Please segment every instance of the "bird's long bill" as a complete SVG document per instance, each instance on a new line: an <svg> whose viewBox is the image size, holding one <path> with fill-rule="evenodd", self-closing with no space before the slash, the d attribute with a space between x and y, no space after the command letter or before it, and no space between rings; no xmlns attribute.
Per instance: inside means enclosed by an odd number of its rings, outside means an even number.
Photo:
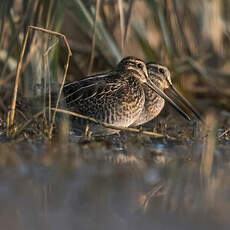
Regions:
<svg viewBox="0 0 230 230"><path fill-rule="evenodd" d="M162 91L155 85L149 80L147 83L148 86L160 96L172 105L180 114L186 118L186 119L191 120L191 119L188 114L175 103Z"/></svg>
<svg viewBox="0 0 230 230"><path fill-rule="evenodd" d="M193 107L189 101L186 101L188 100L184 98L176 88L172 85L170 85L169 89L171 89L171 90L174 94L177 100L178 100L182 103L194 114L196 118L202 121L202 119L198 111Z"/></svg>

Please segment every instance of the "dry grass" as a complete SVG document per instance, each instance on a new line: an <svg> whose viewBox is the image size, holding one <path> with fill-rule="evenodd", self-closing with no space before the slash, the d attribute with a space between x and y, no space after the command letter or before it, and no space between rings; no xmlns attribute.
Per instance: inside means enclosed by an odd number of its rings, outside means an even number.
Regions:
<svg viewBox="0 0 230 230"><path fill-rule="evenodd" d="M68 54L65 66L64 74L62 80L58 95L57 97L56 108L57 109L61 96L62 90L64 85L68 70L71 55L72 55L70 47L68 42L66 38L63 34L49 30L33 26L29 26L27 30L26 35L20 57L20 60L18 64L16 77L14 91L11 107L11 109L8 115L7 124L7 135L10 136L15 136L17 128L15 130L14 123L15 111L16 106L17 94L19 86L19 78L20 78L23 59L28 40L29 35L31 31L32 30L39 31L53 35L59 37L64 40L68 51ZM52 135L56 114L56 110L54 110L51 123L48 125L50 126L49 131L49 136L51 139ZM37 114L31 119L33 120L38 117L39 117L41 113L46 114L46 109L44 106L43 112L41 112ZM48 110L51 111L51 99L49 96L49 105ZM26 127L32 121L30 121L23 125L22 126L22 127ZM51 48L52 50L52 46L47 49L45 53L48 53ZM50 83L49 86L49 95L51 95ZM44 89L46 86L46 80L45 82ZM14 126L13 130L10 129ZM42 55L46 56L46 54ZM20 131L22 130L20 127Z"/></svg>
<svg viewBox="0 0 230 230"><path fill-rule="evenodd" d="M230 44L229 40L230 4L226 1L208 1L204 0L184 1L171 0L159 1L108 0L84 1L36 1L29 0L27 5L23 9L21 1L2 1L0 7L0 96L0 179L0 198L1 202L0 217L1 226L5 229L24 229L28 228L45 229L74 229L78 228L111 229L143 228L166 229L229 229L230 224L229 219L230 204L229 199L229 149L229 129L230 125L229 102ZM51 136L56 112L64 113L99 122L68 111L60 110L58 106L64 81L80 79L89 72L95 73L111 68L124 55L134 55L149 61L156 61L168 65L173 74L173 80L182 93L206 115L206 127L185 122L168 108L152 124L155 132L163 134L163 138L156 138L155 133L135 129L127 130L140 134L126 133L116 137L110 137L99 140L83 140L79 142L79 138L69 134L69 123L64 118L57 128L57 134L49 141L43 136ZM53 89L52 82L61 82L56 103L52 109L51 99L48 104L48 116L42 109L47 108L43 96L36 111L24 103L25 108L20 113L16 110L19 97L25 99L30 99L35 107L37 102L37 91L28 96L26 91L33 79L41 77L48 77L43 88L50 94ZM4 121L17 138L9 140L4 136ZM30 31L26 31L27 25L34 25ZM57 34L58 42L50 42ZM20 61L16 72L15 65L20 56ZM171 140L167 135L177 137ZM72 60L68 63L72 52ZM47 32L53 35L46 36ZM62 45L63 38L66 43Z"/></svg>

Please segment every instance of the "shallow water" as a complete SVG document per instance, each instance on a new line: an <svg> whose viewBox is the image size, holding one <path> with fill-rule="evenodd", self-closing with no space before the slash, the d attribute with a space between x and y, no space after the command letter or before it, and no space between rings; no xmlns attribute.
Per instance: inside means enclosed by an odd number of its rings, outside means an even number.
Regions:
<svg viewBox="0 0 230 230"><path fill-rule="evenodd" d="M202 136L202 126L184 121L177 117L166 114L164 119L159 118L153 123L148 124L147 128L155 126L157 131L172 136L159 139L147 136L127 133L108 137L95 141L79 141L79 137L71 135L67 141L57 137L50 141L42 139L35 139L7 140L2 133L0 138L1 142L0 149L1 156L0 161L0 220L2 229L133 229L206 229L229 229L230 193L230 173L229 156L230 148L228 135L218 139L214 146L214 154L212 167L209 176L202 172L201 159L204 149L205 142ZM219 124L218 133L222 133L224 127ZM222 119L226 122L227 118L223 114Z"/></svg>

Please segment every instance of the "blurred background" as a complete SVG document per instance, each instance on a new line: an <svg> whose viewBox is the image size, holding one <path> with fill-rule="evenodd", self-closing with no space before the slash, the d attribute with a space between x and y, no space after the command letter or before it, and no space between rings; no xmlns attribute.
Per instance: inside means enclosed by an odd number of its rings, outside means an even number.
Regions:
<svg viewBox="0 0 230 230"><path fill-rule="evenodd" d="M138 229L142 228L163 229L229 229L230 195L229 187L230 117L230 1L224 0L68 0L0 0L0 7L0 182L0 222L3 229L72 229ZM26 134L14 141L3 137L6 118L11 105L17 66L20 56L28 25L32 25L61 33L67 37L72 53L66 81L78 80L88 75L107 71L114 67L123 56L132 55L148 61L153 61L161 63L170 69L173 83L201 112L207 121L208 127L204 127L184 121L181 117L166 106L166 111L156 119L153 128L161 133L174 136L174 140L165 138L158 140L150 137L129 135L124 137L125 152L120 152L115 140L96 142L79 142L59 135L51 141L40 139L35 140ZM44 76L49 76L54 83L60 83L63 78L68 52L63 39L33 29L29 35L22 65L22 73L20 81L18 95L29 97L41 93L40 85ZM34 126L29 132L34 133Z"/></svg>
<svg viewBox="0 0 230 230"><path fill-rule="evenodd" d="M230 2L222 0L196 0L192 1L164 0L160 1L154 0L83 0L70 0L66 1L56 0L37 0L33 1L27 0L2 0L0 7L0 24L1 28L0 41L0 107L1 117L6 113L12 93L17 65L28 24L60 32L67 37L73 54L71 60L67 78L68 81L82 78L87 75L109 70L124 56L133 55L148 61L160 62L170 68L172 75L173 81L192 102L195 95L201 98L208 98L229 109L228 99L230 92L228 85L230 69L229 56L230 43L229 36L229 13ZM56 78L58 74L62 73L66 60L67 50L61 41L61 43L49 61L52 78ZM39 70L33 67L38 65L38 54L23 63L24 73L24 87L33 79L37 77ZM25 56L30 52L37 53L31 47L35 47L39 39L35 39L31 33ZM43 34L36 31L37 36L42 40ZM198 101L198 106L201 110L204 105L200 106ZM33 72L27 70L33 68Z"/></svg>

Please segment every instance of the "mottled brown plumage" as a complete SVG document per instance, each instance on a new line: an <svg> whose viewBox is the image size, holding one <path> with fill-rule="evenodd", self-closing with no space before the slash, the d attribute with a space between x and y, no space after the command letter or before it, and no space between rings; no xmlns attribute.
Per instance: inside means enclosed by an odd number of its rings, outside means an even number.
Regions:
<svg viewBox="0 0 230 230"><path fill-rule="evenodd" d="M133 57L128 57L121 60L121 61L113 71L104 74L94 76L78 81L65 84L64 89L63 89L67 106L70 110L96 119L100 121L109 123L118 126L128 127L129 126L136 121L140 114L144 105L145 99L143 84L147 82L147 71L145 63L141 60ZM82 125L86 125L86 122L78 119L76 121Z"/></svg>
<svg viewBox="0 0 230 230"><path fill-rule="evenodd" d="M199 114L185 98L181 96L181 94L174 88L172 84L170 70L169 72L168 68L158 63L151 62L146 64L148 72L148 75L151 81L157 86L159 90L163 92L166 89L170 88L173 92L176 98L182 103L189 108L198 119L201 120L201 118ZM142 111L139 117L132 125L133 126L137 126L145 123L155 118L161 112L164 107L165 103L165 100L158 94L154 92L153 92L152 88L147 85L144 85L145 99L145 103Z"/></svg>
<svg viewBox="0 0 230 230"><path fill-rule="evenodd" d="M63 92L68 109L86 116L94 118L100 121L123 127L136 126L143 124L151 120L158 115L164 106L165 100L166 100L178 110L185 118L190 119L190 117L171 100L163 91L166 88L172 87L170 74L167 68L159 64L151 63L146 64L140 59L133 57L126 57L120 61L113 71L102 74L89 77L80 81L71 82L64 85ZM90 124L90 129L95 133L104 134L116 132L111 130L106 129L98 125ZM84 128L88 121L77 118L74 118L78 126ZM187 105L189 104L186 100Z"/></svg>

